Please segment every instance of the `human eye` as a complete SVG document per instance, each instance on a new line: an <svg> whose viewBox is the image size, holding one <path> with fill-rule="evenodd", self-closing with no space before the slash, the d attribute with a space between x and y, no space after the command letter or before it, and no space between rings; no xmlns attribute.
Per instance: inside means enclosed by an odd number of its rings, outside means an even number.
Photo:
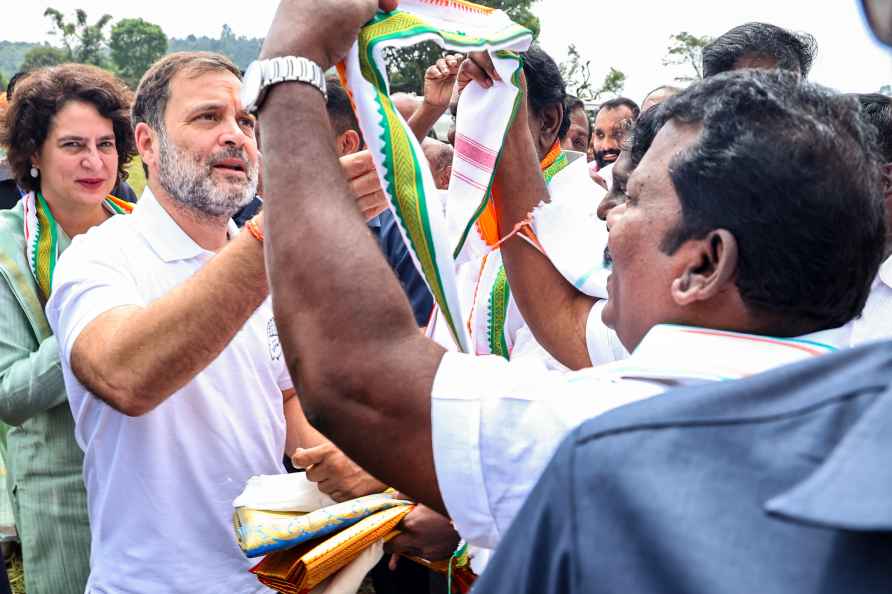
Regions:
<svg viewBox="0 0 892 594"><path fill-rule="evenodd" d="M115 141L110 139L107 139L99 142L99 148L108 150L109 149L113 149L115 146Z"/></svg>
<svg viewBox="0 0 892 594"><path fill-rule="evenodd" d="M248 117L240 117L239 120L239 125L246 128L252 130L256 127L256 123L254 118Z"/></svg>
<svg viewBox="0 0 892 594"><path fill-rule="evenodd" d="M83 147L83 143L79 141L75 140L66 140L61 143L62 148L67 149L78 149Z"/></svg>

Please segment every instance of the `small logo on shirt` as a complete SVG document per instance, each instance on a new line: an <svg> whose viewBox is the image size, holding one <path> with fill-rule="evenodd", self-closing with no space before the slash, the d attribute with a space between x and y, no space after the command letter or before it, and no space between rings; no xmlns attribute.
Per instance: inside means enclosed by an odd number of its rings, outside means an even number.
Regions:
<svg viewBox="0 0 892 594"><path fill-rule="evenodd" d="M267 324L267 332L270 352L271 360L278 361L282 356L282 351L275 322L275 321L272 317Z"/></svg>

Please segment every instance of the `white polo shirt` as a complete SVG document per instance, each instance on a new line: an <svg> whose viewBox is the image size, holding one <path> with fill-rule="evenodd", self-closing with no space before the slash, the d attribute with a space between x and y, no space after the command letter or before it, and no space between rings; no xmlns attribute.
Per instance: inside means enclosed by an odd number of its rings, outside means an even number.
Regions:
<svg viewBox="0 0 892 594"><path fill-rule="evenodd" d="M802 339L781 339L681 326L664 325L653 327L629 359L576 372L549 371L535 356L508 362L498 356L476 357L447 351L436 374L432 390L432 437L437 478L447 510L461 536L474 546L495 548L564 437L585 420L631 402L653 396L673 387L740 378L835 350L848 344L848 327L821 332Z"/></svg>
<svg viewBox="0 0 892 594"><path fill-rule="evenodd" d="M147 189L131 215L115 217L74 240L58 263L46 314L59 342L65 382L74 419L76 440L85 453L84 472L92 534L91 572L85 592L100 594L240 593L267 592L247 570L252 564L238 548L231 523L232 502L252 475L282 473L285 436L282 391L292 386L280 348L269 299L262 304L221 354L195 378L146 415L134 418L123 415L86 390L71 372L69 361L73 344L84 327L102 313L118 306L145 306L182 284L214 257L186 235ZM142 347L150 357L152 343ZM230 238L238 231L230 222Z"/></svg>
<svg viewBox="0 0 892 594"><path fill-rule="evenodd" d="M871 341L887 339L892 338L892 256L884 261L880 268L861 316L851 322L852 328L851 345L856 346Z"/></svg>

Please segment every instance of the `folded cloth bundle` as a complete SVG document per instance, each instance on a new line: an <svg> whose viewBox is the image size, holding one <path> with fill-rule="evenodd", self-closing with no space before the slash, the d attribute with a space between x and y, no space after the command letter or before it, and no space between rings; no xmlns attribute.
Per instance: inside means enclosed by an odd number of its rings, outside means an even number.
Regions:
<svg viewBox="0 0 892 594"><path fill-rule="evenodd" d="M234 526L239 545L247 557L255 557L284 549L331 534L354 524L378 512L397 507L406 507L408 502L397 499L390 493L381 493L363 497L315 510L308 513L298 512L260 510L247 507L236 507L234 514Z"/></svg>
<svg viewBox="0 0 892 594"><path fill-rule="evenodd" d="M294 547L269 554L251 570L263 584L284 594L302 594L307 593L344 568L351 570L334 578L338 583L329 582L321 591L330 592L355 591L367 571L380 559L380 555L362 555L368 548L397 534L396 527L413 506L405 502L398 502L397 506L373 514L330 537L313 540Z"/></svg>

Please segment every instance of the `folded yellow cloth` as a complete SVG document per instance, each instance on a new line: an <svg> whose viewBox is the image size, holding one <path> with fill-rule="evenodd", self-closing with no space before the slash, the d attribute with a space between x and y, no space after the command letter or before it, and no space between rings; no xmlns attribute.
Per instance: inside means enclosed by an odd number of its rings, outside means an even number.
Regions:
<svg viewBox="0 0 892 594"><path fill-rule="evenodd" d="M395 528L413 506L405 502L399 502L396 506L373 514L330 537L307 542L292 548L271 553L251 570L263 584L285 594L300 594L311 590L355 559L368 547L380 539L387 539L396 533Z"/></svg>

